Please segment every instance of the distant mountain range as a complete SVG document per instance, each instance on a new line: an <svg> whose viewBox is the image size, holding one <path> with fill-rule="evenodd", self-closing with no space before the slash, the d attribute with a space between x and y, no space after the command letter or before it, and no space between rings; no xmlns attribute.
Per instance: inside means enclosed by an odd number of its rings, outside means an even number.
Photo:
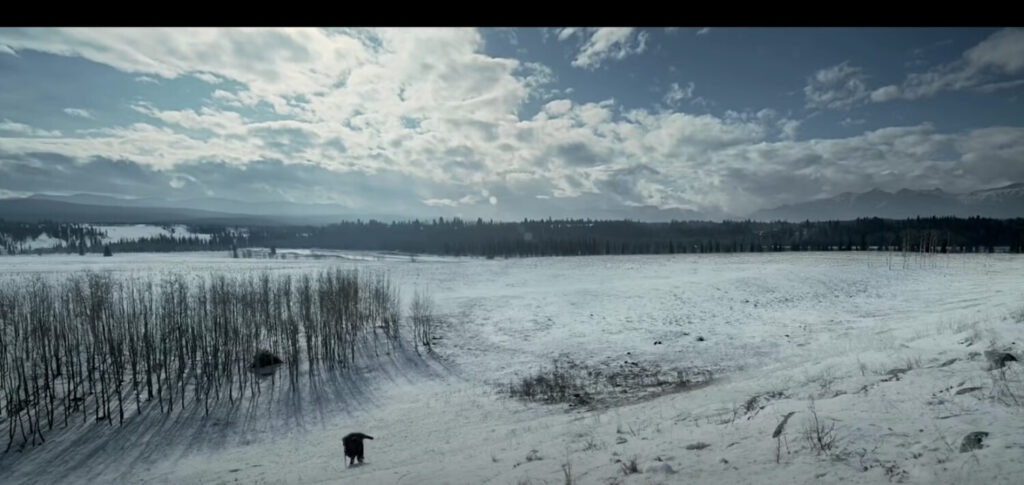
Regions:
<svg viewBox="0 0 1024 485"><path fill-rule="evenodd" d="M17 199L0 199L0 220L31 222L42 220L49 220L59 222L128 224L133 223L169 224L177 223L202 224L265 224L270 222L268 218L238 214L228 214L210 211L161 207L137 207L73 203L56 200L29 197Z"/></svg>
<svg viewBox="0 0 1024 485"><path fill-rule="evenodd" d="M389 221L410 218L388 214L361 213L340 205L281 202L248 202L217 198L174 200L155 198L122 198L90 194L58 195L36 194L25 198L0 199L0 219L12 221L33 221L45 219L63 222L115 223L260 225L299 224L317 225L355 219ZM848 220L864 217L877 217L891 219L938 216L1009 218L1024 217L1024 183L1015 183L1002 187L959 194L946 192L940 189L885 191L877 189L862 193L845 193L829 198L808 201L755 212L748 218L761 221ZM702 219L720 219L720 217L708 217L696 212L652 207L617 208L601 207L596 204L587 209L587 217L598 219L625 219L656 221ZM547 214L552 216L579 217L574 214Z"/></svg>
<svg viewBox="0 0 1024 485"><path fill-rule="evenodd" d="M35 194L29 197L14 199L0 199L0 218L15 221L30 221L46 219L62 222L123 223L169 223L250 224L322 224L357 218L367 219L375 216L358 214L343 206L326 204L305 204L285 202L248 202L217 198L202 198L179 200L172 200L157 198L122 198L91 194L56 195ZM376 218L385 220L393 218L379 213Z"/></svg>
<svg viewBox="0 0 1024 485"><path fill-rule="evenodd" d="M946 192L940 189L926 190L903 189L895 192L889 192L877 189L862 193L844 193L834 197L781 206L773 209L758 211L751 215L750 219L763 221L772 220L801 221L808 220L848 220L863 217L875 217L893 219L940 216L1007 218L1024 217L1024 183L1015 183L1001 187L959 194Z"/></svg>
<svg viewBox="0 0 1024 485"><path fill-rule="evenodd" d="M249 202L211 197L179 200L155 198L123 198L92 194L54 195L35 194L24 198L0 199L0 219L15 221L33 221L45 218L61 222L120 223L197 223L250 225L263 224L300 224L319 225L339 222L343 220L376 220L385 222L411 219L416 216L382 213L369 213L334 204L309 204L285 202ZM612 220L627 219L649 221L711 219L706 214L680 209L663 209L652 206L610 207L602 199L587 200L585 194L577 203L578 207L558 207L555 212L546 212L542 205L517 208L525 212L544 212L532 217L573 218L586 218ZM418 218L428 221L438 216L449 218L460 215L458 208L434 208L436 215ZM475 219L476 215L461 215L465 219Z"/></svg>

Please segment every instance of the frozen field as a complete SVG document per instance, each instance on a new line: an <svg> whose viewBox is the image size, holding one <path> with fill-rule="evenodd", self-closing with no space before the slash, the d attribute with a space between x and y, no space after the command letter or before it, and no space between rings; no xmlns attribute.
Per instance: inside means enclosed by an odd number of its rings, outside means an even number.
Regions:
<svg viewBox="0 0 1024 485"><path fill-rule="evenodd" d="M982 351L997 348L1020 354L1024 333L1024 258L1011 255L943 255L907 261L872 253L810 253L593 257L502 260L427 258L367 253L297 252L298 260L229 259L227 253L26 256L0 257L0 280L27 274L57 275L80 269L142 274L175 272L240 271L305 272L328 266L387 269L408 301L416 288L430 290L444 319L431 372L403 372L401 366L382 372L358 405L285 423L269 422L234 430L230 421L214 431L200 418L180 420L176 432L94 432L94 426L57 435L40 448L0 456L0 483L220 483L519 484L566 483L562 464L570 464L575 483L1021 483L1024 476L1024 384L1019 365L1010 362L1003 371L987 371ZM624 405L589 410L521 403L502 395L500 385L540 369L558 357L596 368L611 368L629 362L665 368L710 370L711 385ZM820 420L834 426L838 440L827 453L816 453L804 438L812 397ZM353 430L372 434L365 467L345 468L339 437ZM101 453L76 456L72 442L113 437ZM990 433L981 449L960 454L961 437L976 430ZM771 435L783 415L794 412L779 443ZM622 464L636 457L639 473L625 475Z"/></svg>

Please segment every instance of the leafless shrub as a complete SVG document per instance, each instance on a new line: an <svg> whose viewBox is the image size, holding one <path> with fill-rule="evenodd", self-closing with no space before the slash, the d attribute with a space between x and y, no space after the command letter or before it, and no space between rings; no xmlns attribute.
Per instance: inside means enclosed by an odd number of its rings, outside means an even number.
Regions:
<svg viewBox="0 0 1024 485"><path fill-rule="evenodd" d="M1007 406L1019 407L1024 406L1024 373L1021 366L1015 365L1005 365L1002 367L990 372L993 382L992 392L995 400Z"/></svg>
<svg viewBox="0 0 1024 485"><path fill-rule="evenodd" d="M827 424L821 419L816 411L814 402L812 398L809 408L810 417L807 422L804 432L804 436L811 448L819 454L824 453L828 454L835 444L837 439L836 425L834 420Z"/></svg>
<svg viewBox="0 0 1024 485"><path fill-rule="evenodd" d="M646 365L634 362L611 368L601 368L562 358L554 360L550 367L542 368L533 374L518 378L509 384L506 390L511 397L550 404L567 403L573 406L589 405L610 400L635 399L659 393L699 386L711 380L710 371L664 370L653 364Z"/></svg>
<svg viewBox="0 0 1024 485"><path fill-rule="evenodd" d="M413 327L414 341L417 346L421 345L427 348L431 348L431 342L434 335L435 317L435 312L433 300L428 293L417 290L414 295L410 308L411 319Z"/></svg>
<svg viewBox="0 0 1024 485"><path fill-rule="evenodd" d="M833 369L829 368L823 371L816 379L820 389L820 396L829 396L832 392L832 385L836 382L837 378Z"/></svg>
<svg viewBox="0 0 1024 485"><path fill-rule="evenodd" d="M640 471L638 463L638 456L634 456L629 459L619 464L624 475L638 474Z"/></svg>
<svg viewBox="0 0 1024 485"><path fill-rule="evenodd" d="M593 451L602 449L605 445L603 443L597 440L595 436L591 434L587 436L586 440L583 447L581 451Z"/></svg>
<svg viewBox="0 0 1024 485"><path fill-rule="evenodd" d="M578 370L571 367L566 367L563 363L556 361L552 367L541 371L536 374L524 377L509 385L508 392L512 397L530 401L538 401L546 403L565 403L584 404L588 403L590 398L583 375Z"/></svg>

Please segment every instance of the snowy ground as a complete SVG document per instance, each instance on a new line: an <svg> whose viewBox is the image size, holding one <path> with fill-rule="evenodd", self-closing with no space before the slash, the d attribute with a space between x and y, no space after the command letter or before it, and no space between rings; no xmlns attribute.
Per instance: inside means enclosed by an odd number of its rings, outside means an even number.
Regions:
<svg viewBox="0 0 1024 485"><path fill-rule="evenodd" d="M223 270L300 272L330 266L388 269L408 300L414 289L429 289L445 317L436 362L394 362L374 369L335 406L311 407L302 413L208 420L183 415L165 423L121 430L72 429L36 449L0 457L0 483L201 483L564 484L563 464L569 463L576 483L1008 483L1021 483L1024 468L1024 373L1015 362L991 372L981 352L997 347L1020 355L1024 337L1024 258L1010 255L952 255L909 261L866 253L810 253L561 258L490 260L355 254L319 259L229 259L224 252L189 254L120 254L112 258L61 255L0 257L0 279L27 273L57 274L77 269L134 273ZM635 403L590 410L522 403L503 396L498 385L539 369L561 355L597 368L629 361L669 368L710 368L715 376L710 385ZM812 401L823 424L836 427L837 441L826 454L812 450L804 436ZM339 438L354 430L370 434L365 467L345 468ZM972 431L990 432L981 450L960 453L961 437ZM782 416L795 411L779 441L771 437ZM622 464L635 456L640 474L624 474ZM102 449L79 445L107 439Z"/></svg>

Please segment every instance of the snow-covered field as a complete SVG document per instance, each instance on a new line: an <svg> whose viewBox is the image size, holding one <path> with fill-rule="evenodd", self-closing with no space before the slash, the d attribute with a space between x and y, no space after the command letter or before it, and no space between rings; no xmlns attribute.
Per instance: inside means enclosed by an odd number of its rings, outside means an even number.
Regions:
<svg viewBox="0 0 1024 485"><path fill-rule="evenodd" d="M53 435L44 446L0 456L0 483L157 483L564 484L567 463L576 484L703 483L1024 483L1024 373L1016 362L989 372L982 351L999 348L1020 356L1024 335L1024 258L1012 255L943 255L908 261L873 253L809 253L591 257L494 260L338 253L323 259L230 259L225 253L120 254L112 258L70 255L0 257L0 279L38 273L54 275L81 269L127 273L233 271L303 272L330 266L387 269L408 301L415 289L431 291L444 318L436 359L425 369L396 364L373 369L357 400L340 395L337 409L320 407L290 418L206 420L185 416L153 428L97 431L95 424ZM521 403L504 396L500 385L538 370L560 356L600 369L631 362L664 368L709 369L714 377L709 385L624 405L584 409ZM828 452L816 453L804 437L812 401L821 422L834 428L837 439ZM339 438L352 430L368 433L366 466L345 468ZM973 431L989 432L982 449L960 453L961 439ZM771 436L783 415L795 411L778 441ZM635 458L640 473L625 474L622 464ZM81 445L109 439L103 447Z"/></svg>

